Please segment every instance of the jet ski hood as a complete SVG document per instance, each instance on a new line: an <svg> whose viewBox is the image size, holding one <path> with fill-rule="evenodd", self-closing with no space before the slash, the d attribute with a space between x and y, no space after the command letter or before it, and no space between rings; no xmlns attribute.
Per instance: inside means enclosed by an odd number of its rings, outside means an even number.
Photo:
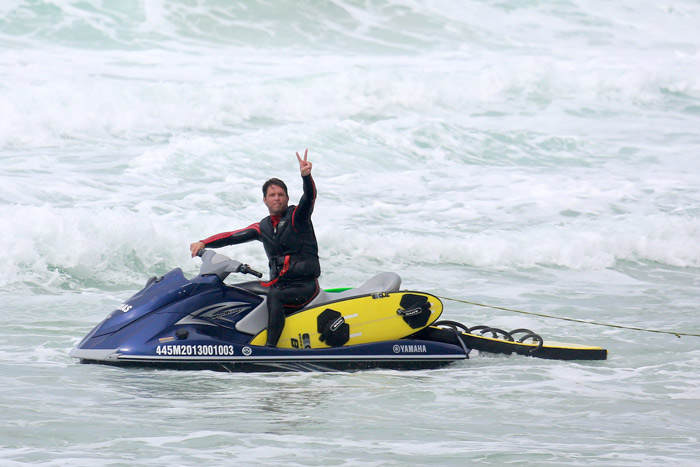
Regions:
<svg viewBox="0 0 700 467"><path fill-rule="evenodd" d="M141 318L147 314L173 302L184 298L190 295L197 285L186 278L180 268L176 268L161 277L154 277L148 280L144 288L125 301L108 315L85 339L93 337L98 337L116 332L131 323Z"/></svg>

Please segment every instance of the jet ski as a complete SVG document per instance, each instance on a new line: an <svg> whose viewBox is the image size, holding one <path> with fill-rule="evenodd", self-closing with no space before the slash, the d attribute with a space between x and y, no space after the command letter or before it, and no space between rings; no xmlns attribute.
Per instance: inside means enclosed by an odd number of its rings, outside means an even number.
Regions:
<svg viewBox="0 0 700 467"><path fill-rule="evenodd" d="M606 359L607 351L598 347L543 342L542 338L528 330L505 331L484 326L469 328L454 321L438 321L443 309L439 297L421 292L400 290L401 280L396 273L379 273L357 288L321 291L306 307L288 316L277 347L265 347L267 318L266 289L258 280L227 284L224 280L232 273L263 275L241 262L210 250L202 250L200 274L189 280L178 267L162 276L150 278L143 288L115 309L69 352L82 363L197 370L203 369L234 372L305 371L350 371L378 368L406 370L437 368L468 359L472 350L560 359ZM517 341L513 335L524 333Z"/></svg>

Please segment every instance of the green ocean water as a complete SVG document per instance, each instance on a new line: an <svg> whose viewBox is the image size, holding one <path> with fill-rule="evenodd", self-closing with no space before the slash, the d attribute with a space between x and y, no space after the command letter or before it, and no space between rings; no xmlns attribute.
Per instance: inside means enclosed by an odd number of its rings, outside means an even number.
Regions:
<svg viewBox="0 0 700 467"><path fill-rule="evenodd" d="M503 308L651 330L700 334L697 311L700 294L700 161L700 62L697 1L624 5L598 1L498 2L417 1L249 2L183 1L13 1L0 4L0 237L6 253L0 256L0 300L5 332L0 340L0 412L0 465L446 465L524 463L543 465L697 465L700 338L571 322L446 301L444 318L508 329L531 328L547 339L599 345L610 350L605 362L558 362L484 354L441 370L410 372L370 371L347 374L229 374L122 369L78 364L68 357L69 348L150 277L180 266L191 277L199 268L187 251L190 241L249 225L265 215L259 187L271 175L286 179L293 200L301 195L295 152L308 147L319 195L314 215L325 288L355 286L377 271L397 271L407 288ZM267 260L259 244L248 244L223 251L263 270Z"/></svg>

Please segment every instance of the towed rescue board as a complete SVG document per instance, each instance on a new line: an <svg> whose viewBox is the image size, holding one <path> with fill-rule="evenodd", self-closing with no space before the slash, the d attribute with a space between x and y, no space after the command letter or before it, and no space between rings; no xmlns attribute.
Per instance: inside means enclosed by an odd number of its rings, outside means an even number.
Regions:
<svg viewBox="0 0 700 467"><path fill-rule="evenodd" d="M441 315L443 309L442 302L435 296L419 292L388 292L369 294L328 303L287 316L283 331L277 345L280 348L324 348L368 343L384 340L400 339L413 334L431 324ZM265 345L268 331L264 330L251 340L250 345Z"/></svg>
<svg viewBox="0 0 700 467"><path fill-rule="evenodd" d="M413 336L417 338L422 337L460 345L455 336L459 335L461 339L468 348L486 352L507 354L516 353L520 355L530 356L539 358L561 360L607 360L607 350L601 347L544 340L541 346L536 342L522 342L504 340L481 335L464 332L457 333L453 330L433 326L429 326Z"/></svg>

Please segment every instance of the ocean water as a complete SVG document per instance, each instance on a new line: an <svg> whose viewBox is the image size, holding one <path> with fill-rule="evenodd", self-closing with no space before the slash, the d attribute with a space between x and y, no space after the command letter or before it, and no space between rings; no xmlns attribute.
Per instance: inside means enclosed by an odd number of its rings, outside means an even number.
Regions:
<svg viewBox="0 0 700 467"><path fill-rule="evenodd" d="M10 0L0 3L0 220L0 295L3 329L0 341L0 465L503 465L700 465L700 338L564 321L560 317L654 330L700 335L700 27L700 3L690 0L666 2L415 0L251 1L183 0ZM67 357L70 348L149 277L180 266L191 277L199 262L189 257L188 243L218 232L243 227L265 216L259 186L272 175L287 180L293 202L302 194L295 153L308 148L319 195L314 218L321 254L323 287L356 286L374 272L398 271L406 288L500 308L479 307L446 299L444 317L470 325L487 324L507 329L529 327L547 339L598 345L610 350L607 362L561 362L483 353L441 370L255 375L122 369L78 364ZM227 248L224 252L263 270L266 261L259 243ZM545 314L553 318L516 313L502 308Z"/></svg>

